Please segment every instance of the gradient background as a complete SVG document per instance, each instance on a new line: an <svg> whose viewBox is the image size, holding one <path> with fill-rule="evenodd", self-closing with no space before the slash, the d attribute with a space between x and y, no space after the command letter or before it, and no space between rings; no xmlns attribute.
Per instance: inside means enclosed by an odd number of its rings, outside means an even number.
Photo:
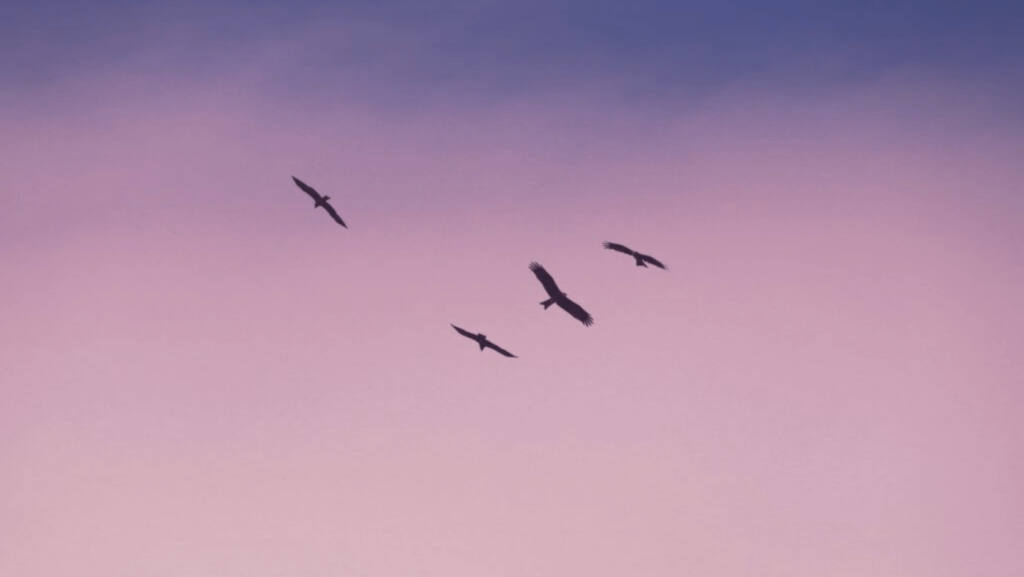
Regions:
<svg viewBox="0 0 1024 577"><path fill-rule="evenodd" d="M511 576L1006 577L1024 574L1024 11L1017 2L602 1L432 2L57 2L5 4L0 19L0 575L15 577ZM557 309L542 311L543 290L526 266L539 260L597 322L587 329ZM351 229L338 227L291 183L293 173L330 196ZM628 257L600 249L608 239L662 258L671 271L637 269ZM480 352L448 325L484 332L521 359Z"/></svg>

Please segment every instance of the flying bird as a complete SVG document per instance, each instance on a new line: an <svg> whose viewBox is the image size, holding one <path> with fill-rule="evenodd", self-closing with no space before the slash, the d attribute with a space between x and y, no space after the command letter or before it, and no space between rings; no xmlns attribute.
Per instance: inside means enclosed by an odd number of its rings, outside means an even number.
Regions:
<svg viewBox="0 0 1024 577"><path fill-rule="evenodd" d="M488 347L507 357L517 358L516 356L491 342L482 334L474 334L452 324L451 326L460 334L478 343L481 351Z"/></svg>
<svg viewBox="0 0 1024 577"><path fill-rule="evenodd" d="M322 206L331 216L337 223L346 228L347 226L332 206L328 202L330 196L322 196L314 189L292 175L293 180L298 187L314 199L315 203L314 209Z"/></svg>
<svg viewBox="0 0 1024 577"><path fill-rule="evenodd" d="M636 261L636 266L647 267L647 263L653 264L655 266L662 269L668 269L665 265L651 256L645 255L634 251L625 246L619 244L608 242L604 242L603 245L605 249L614 250L634 257Z"/></svg>
<svg viewBox="0 0 1024 577"><path fill-rule="evenodd" d="M550 298L540 303L546 309L554 303L587 326L593 325L594 318L579 305L568 298L566 293L562 292L558 287L551 275L538 262L533 262L528 266L541 283Z"/></svg>

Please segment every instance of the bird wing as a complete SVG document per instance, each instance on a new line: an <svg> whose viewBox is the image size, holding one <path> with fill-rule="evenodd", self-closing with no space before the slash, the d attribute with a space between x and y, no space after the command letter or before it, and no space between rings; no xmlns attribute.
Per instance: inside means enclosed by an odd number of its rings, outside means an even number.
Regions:
<svg viewBox="0 0 1024 577"><path fill-rule="evenodd" d="M333 207L329 203L325 202L322 205L325 210L331 215L333 219L343 227L347 228L347 226L341 218Z"/></svg>
<svg viewBox="0 0 1024 577"><path fill-rule="evenodd" d="M668 269L665 265L656 259L650 256L637 253L636 256L642 260L653 265L662 269Z"/></svg>
<svg viewBox="0 0 1024 577"><path fill-rule="evenodd" d="M594 321L593 317L579 305L573 301L565 297L563 297L556 300L556 304L575 318L580 321L586 326L592 325Z"/></svg>
<svg viewBox="0 0 1024 577"><path fill-rule="evenodd" d="M465 330L452 324L451 326L458 332L462 335L466 337L474 340L476 339L476 335Z"/></svg>
<svg viewBox="0 0 1024 577"><path fill-rule="evenodd" d="M487 340L484 341L484 346L488 347L493 349L499 353L507 357L516 358L517 357L504 349Z"/></svg>
<svg viewBox="0 0 1024 577"><path fill-rule="evenodd" d="M603 245L605 249L613 250L630 255L634 255L634 251L623 245L618 244L609 242L604 242Z"/></svg>
<svg viewBox="0 0 1024 577"><path fill-rule="evenodd" d="M312 197L315 201L319 202L321 199L321 195L317 191L300 180L293 176L292 175L293 180L298 187Z"/></svg>
<svg viewBox="0 0 1024 577"><path fill-rule="evenodd" d="M534 273L543 286L545 290L551 298L557 298L561 296L561 292L558 287L553 278L544 268L543 266L536 262L532 262L529 267Z"/></svg>

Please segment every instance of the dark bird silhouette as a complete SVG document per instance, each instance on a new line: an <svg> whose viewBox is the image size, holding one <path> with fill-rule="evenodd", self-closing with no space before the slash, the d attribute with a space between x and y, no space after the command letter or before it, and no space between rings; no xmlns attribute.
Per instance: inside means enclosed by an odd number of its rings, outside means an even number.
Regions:
<svg viewBox="0 0 1024 577"><path fill-rule="evenodd" d="M562 292L558 287L551 275L538 262L532 262L529 266L543 286L550 298L540 303L546 309L554 303L587 326L593 325L594 320L590 314L585 311L582 307L568 298L566 293Z"/></svg>
<svg viewBox="0 0 1024 577"><path fill-rule="evenodd" d="M604 242L603 245L605 249L614 250L634 257L636 261L636 266L641 266L646 268L648 263L652 264L657 267L663 269L668 269L665 265L653 257L636 252L622 245L609 242Z"/></svg>
<svg viewBox="0 0 1024 577"><path fill-rule="evenodd" d="M292 175L293 180L298 187L314 199L315 202L314 209L322 206L331 216L337 223L346 228L347 226L332 206L328 202L330 196L322 196L314 189Z"/></svg>
<svg viewBox="0 0 1024 577"><path fill-rule="evenodd" d="M474 334L452 324L451 326L460 334L478 343L481 351L488 347L507 357L517 358L516 356L491 342L482 334Z"/></svg>

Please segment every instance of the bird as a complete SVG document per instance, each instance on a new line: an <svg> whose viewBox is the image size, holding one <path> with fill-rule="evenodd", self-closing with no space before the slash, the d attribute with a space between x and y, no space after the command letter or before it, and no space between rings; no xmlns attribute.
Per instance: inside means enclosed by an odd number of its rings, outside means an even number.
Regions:
<svg viewBox="0 0 1024 577"><path fill-rule="evenodd" d="M551 275L545 270L543 266L536 262L531 262L529 267L541 283L548 294L550 298L540 303L546 309L553 304L556 304L586 326L592 325L594 321L593 317L578 304L568 298L566 293L562 292L558 287Z"/></svg>
<svg viewBox="0 0 1024 577"><path fill-rule="evenodd" d="M608 242L604 242L603 245L605 249L613 250L633 256L636 261L636 266L647 267L647 262L659 268L668 270L664 264L652 257L632 250L625 246L619 244Z"/></svg>
<svg viewBox="0 0 1024 577"><path fill-rule="evenodd" d="M488 340L484 334L474 334L452 324L451 326L459 333L464 336L477 342L482 352L487 347L488 347L507 357L519 358Z"/></svg>
<svg viewBox="0 0 1024 577"><path fill-rule="evenodd" d="M292 178L296 185L314 199L315 202L314 209L322 206L331 216L337 223L346 228L348 227L335 210L328 202L330 198L329 196L322 196L314 189L297 178L292 175Z"/></svg>

